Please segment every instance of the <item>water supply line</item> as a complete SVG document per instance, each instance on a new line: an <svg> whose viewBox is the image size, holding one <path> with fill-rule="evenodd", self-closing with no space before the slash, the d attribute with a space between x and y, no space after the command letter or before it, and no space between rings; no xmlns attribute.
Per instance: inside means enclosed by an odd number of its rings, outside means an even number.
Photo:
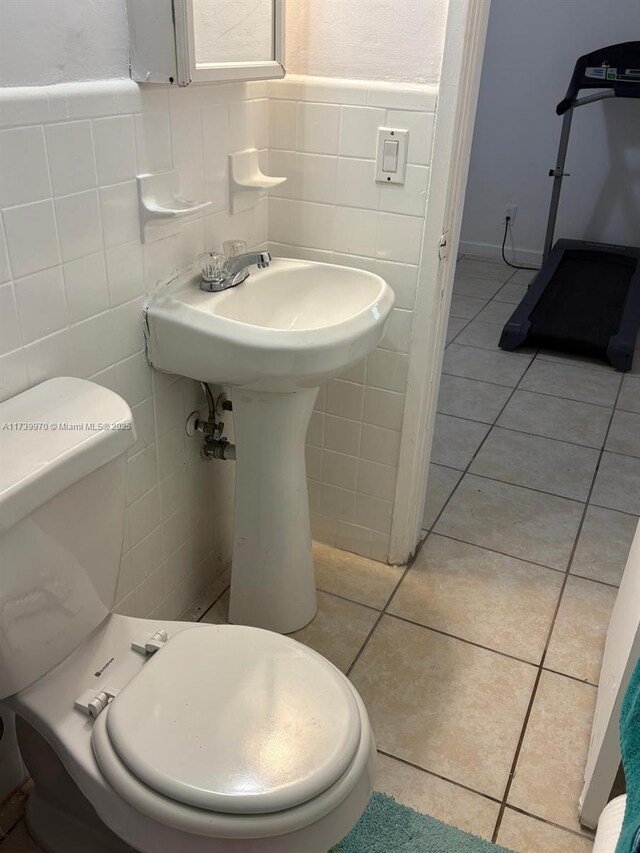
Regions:
<svg viewBox="0 0 640 853"><path fill-rule="evenodd" d="M202 458L207 459L236 460L236 447L223 435L224 427L224 422L218 419L218 411L232 411L232 405L224 393L215 398L208 383L200 382L201 387L207 404L208 414L204 421L197 410L193 412L187 417L186 428L187 435L193 436L198 432L204 433L204 442L201 452Z"/></svg>

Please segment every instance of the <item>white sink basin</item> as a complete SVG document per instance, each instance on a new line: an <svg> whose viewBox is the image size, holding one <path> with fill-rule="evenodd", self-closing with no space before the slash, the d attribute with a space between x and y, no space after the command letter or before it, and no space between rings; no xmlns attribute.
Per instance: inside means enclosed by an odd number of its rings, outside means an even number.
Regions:
<svg viewBox="0 0 640 853"><path fill-rule="evenodd" d="M200 270L193 266L154 296L147 309L148 350L151 363L159 369L204 381L274 391L288 391L300 387L315 387L361 359L380 342L394 298L391 288L376 274L342 266L276 258L266 270L253 269L245 283L219 293L204 292L199 288Z"/></svg>
<svg viewBox="0 0 640 853"><path fill-rule="evenodd" d="M236 482L233 561L229 621L287 633L305 626L316 613L316 596L312 555L305 464L305 436L319 385L364 358L380 341L395 298L391 289L378 275L352 268L294 260L275 259L267 269L253 269L247 281L217 294L200 290L200 268L191 267L155 294L146 310L148 356L155 368L206 382L231 386L236 445Z"/></svg>

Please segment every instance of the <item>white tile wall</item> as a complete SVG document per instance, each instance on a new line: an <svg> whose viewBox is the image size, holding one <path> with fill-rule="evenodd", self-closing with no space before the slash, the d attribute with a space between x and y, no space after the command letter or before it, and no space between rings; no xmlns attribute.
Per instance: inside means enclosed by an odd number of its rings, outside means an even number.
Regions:
<svg viewBox="0 0 640 853"><path fill-rule="evenodd" d="M130 453L126 533L118 595L120 612L174 618L230 563L234 466L200 461L198 441L183 437L184 416L201 403L199 388L191 381L151 371L146 361L141 324L143 297L162 279L206 248L220 248L223 240L239 237L255 247L270 244L273 254L321 260L377 271L396 291L396 304L384 342L362 363L321 389L309 429L307 460L314 536L330 543L381 559L387 559L420 245L428 185L435 93L431 88L292 77L271 83L190 86L186 91L114 81L0 91L0 400L51 376L65 374L89 377L121 393L133 408L139 439ZM179 234L144 246L140 242L135 174L174 167L179 171L184 194L213 201L212 213L184 224ZM232 217L228 212L227 153L248 146L259 148L264 166L290 179L255 208ZM409 163L406 187L378 186L372 178L376 131L383 124L409 129Z"/></svg>
<svg viewBox="0 0 640 853"><path fill-rule="evenodd" d="M139 439L129 455L125 544L118 590L119 612L175 618L230 565L233 466L200 461L198 441L184 437L185 415L201 404L199 387L190 381L152 371L146 360L140 313L146 291L205 247L218 248L229 235L256 245L267 245L266 203L237 217L228 215L226 161L232 136L246 145L266 146L268 126L264 85L197 86L191 91L172 91L156 86L142 89L126 80L0 91L0 283L0 400L52 376L64 374L91 378L119 392L132 406ZM135 176L138 172L175 167L180 171L184 193L214 200L215 215L186 223L179 235L147 245L140 244Z"/></svg>
<svg viewBox="0 0 640 853"><path fill-rule="evenodd" d="M270 84L269 168L272 174L288 176L288 182L273 190L269 202L269 235L272 254L357 266L379 273L395 289L396 303L384 341L363 363L327 385L319 395L307 438L307 457L313 534L320 540L382 560L387 560L397 469L412 321L428 186L436 98L434 88L288 76ZM377 130L381 125L409 130L408 165L405 186L377 184L374 178Z"/></svg>

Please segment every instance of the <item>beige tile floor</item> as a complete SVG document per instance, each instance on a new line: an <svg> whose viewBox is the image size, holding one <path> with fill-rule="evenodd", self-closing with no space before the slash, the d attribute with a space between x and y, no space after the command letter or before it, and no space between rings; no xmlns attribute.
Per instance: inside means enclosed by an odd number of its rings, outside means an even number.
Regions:
<svg viewBox="0 0 640 853"><path fill-rule="evenodd" d="M589 853L592 837L577 822L577 803L590 731L601 655L608 620L640 510L640 375L621 376L597 363L536 352L505 354L496 348L500 327L521 295L530 275L466 257L459 263L450 328L451 354L447 353L430 471L423 546L409 570L391 567L319 544L314 547L320 606L315 620L294 636L326 656L353 680L367 703L379 746L378 787L410 806L521 853ZM24 795L0 809L1 853L38 853L21 820ZM203 617L206 622L225 622L229 596L226 591Z"/></svg>

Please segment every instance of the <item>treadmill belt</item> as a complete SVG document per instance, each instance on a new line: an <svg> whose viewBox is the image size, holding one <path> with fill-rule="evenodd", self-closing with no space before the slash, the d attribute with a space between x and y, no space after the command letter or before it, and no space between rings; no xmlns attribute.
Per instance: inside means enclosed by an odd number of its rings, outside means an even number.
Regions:
<svg viewBox="0 0 640 853"><path fill-rule="evenodd" d="M527 342L536 346L559 350L565 350L598 357L605 357L609 340L619 329L630 285L637 263L635 259L606 251L570 250L565 251L556 271L530 316L531 325Z"/></svg>

